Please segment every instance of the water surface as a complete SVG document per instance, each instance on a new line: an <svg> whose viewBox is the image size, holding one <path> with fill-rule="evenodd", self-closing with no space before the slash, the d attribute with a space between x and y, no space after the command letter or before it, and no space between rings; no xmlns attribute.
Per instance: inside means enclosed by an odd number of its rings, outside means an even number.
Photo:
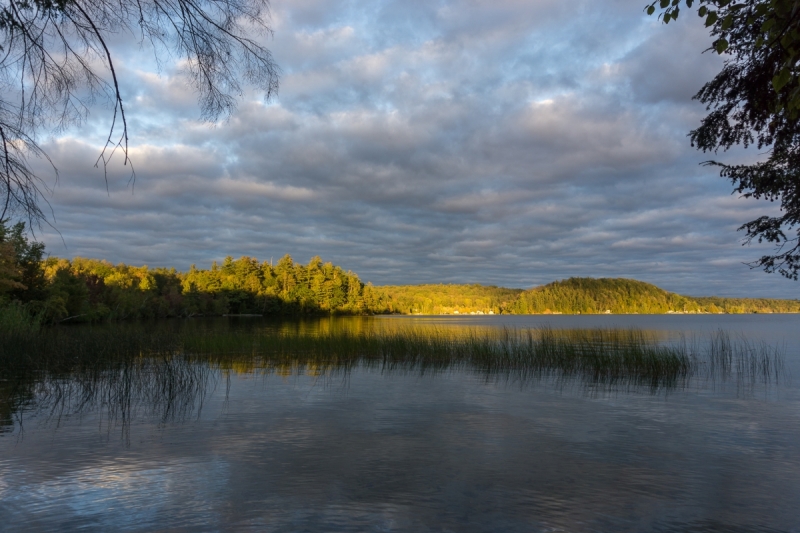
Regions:
<svg viewBox="0 0 800 533"><path fill-rule="evenodd" d="M741 383L695 380L686 386L668 390L547 380L520 380L461 369L438 372L394 371L362 367L338 371L205 367L192 369L198 385L170 404L156 386L125 407L97 401L58 401L37 388L0 437L0 529L11 531L115 530L294 531L800 531L800 329L795 315L699 316L638 316L472 317L386 317L275 323L249 319L208 322L203 326L234 329L271 328L283 331L327 331L338 328L522 328L548 325L554 328L633 327L662 333L666 340L696 339L722 328L735 336L782 345L788 375L781 382L742 387ZM77 386L66 379L59 387Z"/></svg>

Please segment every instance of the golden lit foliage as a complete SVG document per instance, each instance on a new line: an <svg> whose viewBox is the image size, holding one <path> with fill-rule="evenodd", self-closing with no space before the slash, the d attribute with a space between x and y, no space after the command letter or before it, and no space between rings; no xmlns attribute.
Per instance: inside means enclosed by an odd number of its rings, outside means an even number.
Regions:
<svg viewBox="0 0 800 533"><path fill-rule="evenodd" d="M800 301L794 300L720 298L713 297L699 298L688 297L668 292L654 285L634 280L619 278L571 278L538 287L522 293L509 309L512 314L544 314L553 313L576 314L594 314L610 312L616 314L707 313L741 313L800 312Z"/></svg>
<svg viewBox="0 0 800 533"><path fill-rule="evenodd" d="M391 313L414 314L499 314L507 311L507 307L524 291L517 289L511 289L493 286L444 284L431 284L427 285L391 286L374 287L385 307L383 311Z"/></svg>
<svg viewBox="0 0 800 533"><path fill-rule="evenodd" d="M628 279L571 278L525 291L494 286L442 284L395 286L374 286L362 283L356 274L315 256L305 265L296 262L287 254L275 264L245 256L238 259L227 257L220 264L214 261L209 269L199 269L193 264L188 271L121 264L114 265L107 261L81 258L70 260L52 257L42 260L44 245L26 240L23 224L8 228L0 222L0 297L26 307L24 311L42 322L118 320L177 316L272 315L458 314L637 313L739 313L800 312L800 302L792 300L693 298L670 293L650 284Z"/></svg>

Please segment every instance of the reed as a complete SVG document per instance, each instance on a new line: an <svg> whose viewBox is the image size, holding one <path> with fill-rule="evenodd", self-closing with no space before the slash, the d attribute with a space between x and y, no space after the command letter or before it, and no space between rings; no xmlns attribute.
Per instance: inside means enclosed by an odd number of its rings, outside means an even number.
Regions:
<svg viewBox="0 0 800 533"><path fill-rule="evenodd" d="M135 357L177 352L180 348L180 338L163 330L127 325L121 327L95 326L83 327L47 327L32 329L0 329L0 379L13 379L23 377L64 375L75 371L90 372L115 366Z"/></svg>
<svg viewBox="0 0 800 533"><path fill-rule="evenodd" d="M706 357L702 359L702 364L698 365L698 374L702 375L709 379L725 381L735 378L739 385L754 385L758 383L777 383L788 376L781 350L762 341L754 342L742 337L732 341L730 334L724 331L719 331L712 335L708 345Z"/></svg>
<svg viewBox="0 0 800 533"><path fill-rule="evenodd" d="M488 374L507 374L522 378L550 375L608 382L626 380L658 386L667 385L690 376L693 368L691 357L677 347L661 346L638 330L593 330L561 331L546 329L455 332L429 329L388 332L345 332L316 335L262 335L244 336L233 334L188 338L183 347L187 354L219 362L227 357L241 362L249 360L253 368L285 367L294 364L311 364L319 368L351 367L359 364L387 369L443 370L453 368L465 368Z"/></svg>
<svg viewBox="0 0 800 533"><path fill-rule="evenodd" d="M224 329L202 325L187 327L166 327L153 324L127 324L89 327L44 328L39 331L0 329L0 378L29 375L62 375L77 371L89 374L115 368L134 359L168 357L181 357L220 368L271 369L311 366L324 369L350 368L361 365L385 369L422 370L467 369L488 374L502 374L523 378L551 376L609 383L623 381L655 387L674 386L698 376L727 379L734 375L741 381L776 381L784 371L781 352L765 344L750 343L745 339L732 340L725 332L716 333L702 346L665 342L651 333L633 329L586 329L582 330L528 329L471 329L417 328L386 330L379 329L316 331L288 331L270 328Z"/></svg>
<svg viewBox="0 0 800 533"><path fill-rule="evenodd" d="M634 329L557 330L553 329L478 329L460 330L443 328L330 330L263 328L233 329L200 323L187 327L153 323L83 327L0 329L0 429L13 426L11 416L20 416L27 404L48 412L50 420L103 405L108 426L128 431L132 417L145 413L166 420L185 417L201 408L206 393L218 375L263 373L337 375L361 366L387 372L399 371L438 372L457 369L480 373L488 378L508 378L521 381L550 379L560 382L576 380L586 385L645 387L653 392L685 386L692 380L735 381L739 387L777 382L786 375L781 350L719 331L704 342L671 342L653 333Z"/></svg>

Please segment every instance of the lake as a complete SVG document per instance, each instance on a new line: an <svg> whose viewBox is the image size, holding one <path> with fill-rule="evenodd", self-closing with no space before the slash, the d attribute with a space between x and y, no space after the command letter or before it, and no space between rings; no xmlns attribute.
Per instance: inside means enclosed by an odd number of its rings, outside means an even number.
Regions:
<svg viewBox="0 0 800 533"><path fill-rule="evenodd" d="M564 315L559 316L365 317L276 322L255 318L172 321L168 328L201 327L246 333L256 330L280 331L287 335L345 330L395 331L407 328L454 332L548 327L555 330L637 328L666 343L701 345L719 329L752 346L766 344L780 348L783 365L778 380L763 381L698 375L675 386L649 387L635 384L485 372L463 366L437 369L362 365L324 370L311 365L265 368L233 359L221 366L197 362L163 370L182 373L174 381L144 380L140 389L121 395L113 373L101 374L88 389L80 375L31 384L23 401L6 408L6 423L0 434L0 531L478 531L539 532L561 531L798 532L800 523L800 315Z"/></svg>

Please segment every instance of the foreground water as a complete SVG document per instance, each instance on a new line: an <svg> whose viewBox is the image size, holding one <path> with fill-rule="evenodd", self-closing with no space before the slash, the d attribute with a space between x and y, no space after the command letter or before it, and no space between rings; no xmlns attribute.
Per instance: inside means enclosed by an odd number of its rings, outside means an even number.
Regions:
<svg viewBox="0 0 800 533"><path fill-rule="evenodd" d="M754 316L641 316L413 318L401 317L275 324L252 321L218 322L221 328L275 328L287 331L435 326L441 328L488 327L634 327L662 333L667 342L699 338L720 328L753 341L782 345L787 372L777 384L699 379L673 389L650 390L636 387L484 375L464 369L440 372L392 371L361 367L319 374L312 368L264 372L256 368L194 368L201 385L179 402L163 402L151 394L123 407L75 396L64 402L36 391L0 435L0 529L11 531L116 530L259 531L800 531L800 317L788 315Z"/></svg>

